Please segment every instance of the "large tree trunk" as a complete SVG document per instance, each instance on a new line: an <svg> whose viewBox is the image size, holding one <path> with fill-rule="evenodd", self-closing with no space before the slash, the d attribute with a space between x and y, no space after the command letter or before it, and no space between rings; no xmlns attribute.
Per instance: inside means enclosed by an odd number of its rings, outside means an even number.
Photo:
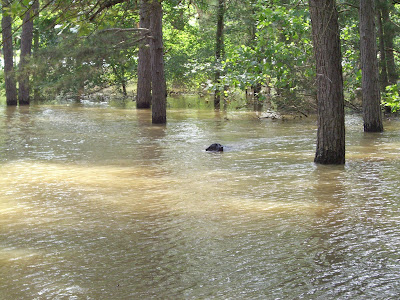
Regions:
<svg viewBox="0 0 400 300"><path fill-rule="evenodd" d="M369 132L379 132L383 131L382 115L380 103L379 75L377 58L375 24L374 20L375 16L374 7L374 1L368 0L360 0L360 43L361 57L362 79L362 90L364 127L364 131Z"/></svg>
<svg viewBox="0 0 400 300"><path fill-rule="evenodd" d="M152 36L150 44L151 59L152 89L152 123L157 124L162 124L166 123L166 85L164 71L163 47L162 24L162 18L163 14L160 0L154 0L150 2L150 29Z"/></svg>
<svg viewBox="0 0 400 300"><path fill-rule="evenodd" d="M19 69L19 91L18 96L20 105L29 105L30 101L29 75L30 75L29 71L27 66L29 62L29 58L31 54L32 47L33 33L33 20L34 14L38 5L38 0L35 0L30 8L26 10L24 15L22 28L21 39L21 47Z"/></svg>
<svg viewBox="0 0 400 300"><path fill-rule="evenodd" d="M338 20L338 13L336 9L335 0L310 0L309 5L311 18L314 49L316 61L317 85L317 98L318 124L316 153L314 161L320 164L345 164L345 136L343 82L341 60L341 53Z"/></svg>
<svg viewBox="0 0 400 300"><path fill-rule="evenodd" d="M146 44L140 45L139 49L138 58L138 71L137 94L136 107L140 109L143 108L150 108L151 104L151 58L149 46L146 41ZM141 0L140 7L140 21L139 26L142 28L150 28L150 16L148 0Z"/></svg>
<svg viewBox="0 0 400 300"><path fill-rule="evenodd" d="M225 0L218 0L217 23L215 56L216 60L215 83L217 87L215 91L214 98L214 108L219 110L220 106L221 92L222 87L220 86L221 70L221 59L223 58L224 48L224 41L223 36L224 22Z"/></svg>
<svg viewBox="0 0 400 300"><path fill-rule="evenodd" d="M5 7L9 6L9 0L2 0L3 11L2 20L2 31L3 47L4 69L5 84L6 96L6 102L8 106L16 106L18 97L17 94L16 84L15 77L13 59L13 53L12 30L12 20L11 16L5 14Z"/></svg>

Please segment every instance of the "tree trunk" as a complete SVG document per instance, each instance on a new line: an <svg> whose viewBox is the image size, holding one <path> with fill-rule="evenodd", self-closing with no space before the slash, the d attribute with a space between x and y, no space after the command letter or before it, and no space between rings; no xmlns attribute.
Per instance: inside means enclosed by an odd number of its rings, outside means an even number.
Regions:
<svg viewBox="0 0 400 300"><path fill-rule="evenodd" d="M146 41L146 45L140 45L139 49L138 58L138 73L137 92L136 107L140 109L143 108L150 108L151 104L151 61L150 48ZM150 20L149 7L148 0L141 0L140 9L140 21L139 26L142 28L150 28Z"/></svg>
<svg viewBox="0 0 400 300"><path fill-rule="evenodd" d="M29 57L31 54L33 35L33 19L36 8L38 5L38 0L35 0L30 8L26 10L24 15L22 28L21 39L21 47L19 69L19 91L18 95L19 101L19 105L29 105L30 101L29 80L29 70L27 66L29 61Z"/></svg>
<svg viewBox="0 0 400 300"><path fill-rule="evenodd" d="M380 82L381 90L384 91L387 85L388 86L389 85L387 73L386 56L384 40L383 25L381 11L377 9L378 32L379 42L380 62L379 60L380 70Z"/></svg>
<svg viewBox="0 0 400 300"><path fill-rule="evenodd" d="M122 82L122 92L124 97L127 97L127 95L126 82L124 82L126 81Z"/></svg>
<svg viewBox="0 0 400 300"><path fill-rule="evenodd" d="M256 50L257 42L256 38L257 28L257 15L256 8L255 10L256 5L255 1L250 1L252 9L251 12L251 17L250 19L251 21L249 29L249 33L250 38L248 42L248 45L254 50ZM254 110L259 111L262 109L262 102L260 102L260 96L262 88L262 83L260 82L256 82L251 86L252 92L253 90L253 95L252 99L254 103ZM255 57L257 61L260 66L262 63L262 58L261 60L259 56ZM261 78L262 77L262 72L260 69L259 73ZM263 47L261 47L261 53L263 53Z"/></svg>
<svg viewBox="0 0 400 300"><path fill-rule="evenodd" d="M360 0L360 46L361 58L362 80L362 99L363 107L364 129L365 132L379 132L383 131L382 115L380 103L381 101L380 97L378 64L376 47L376 43L374 1L368 0Z"/></svg>
<svg viewBox="0 0 400 300"><path fill-rule="evenodd" d="M38 55L40 39L39 31L36 27L36 30L34 30L33 41L33 57L36 62L37 59L37 55ZM38 87L36 78L38 77L36 73L36 76L33 76L33 100L36 103L38 103L41 97L39 88Z"/></svg>
<svg viewBox="0 0 400 300"><path fill-rule="evenodd" d="M214 96L214 109L220 109L221 89L220 83L221 73L221 59L223 58L224 48L224 41L223 36L224 22L225 0L218 0L217 22L216 41L216 49L215 53L216 63L215 80L216 88Z"/></svg>
<svg viewBox="0 0 400 300"><path fill-rule="evenodd" d="M387 67L388 80L390 84L396 84L399 77L397 72L394 55L394 43L393 41L395 37L396 32L396 28L394 28L392 23L390 19L390 10L393 9L392 4L388 1L380 1L379 4L382 16L383 24L383 31L385 50L386 65Z"/></svg>
<svg viewBox="0 0 400 300"><path fill-rule="evenodd" d="M121 85L122 91L123 96L126 97L127 95L127 88L126 90L127 81L125 77L126 69L123 67L120 68L121 70L119 73L116 65L113 60L110 64L113 71L114 75L116 78L118 83Z"/></svg>
<svg viewBox="0 0 400 300"><path fill-rule="evenodd" d="M341 53L338 20L338 13L336 9L335 0L310 0L309 4L312 27L313 42L316 61L317 85L317 101L318 121L317 142L316 153L314 161L320 164L345 164L345 136L343 82L341 60Z"/></svg>
<svg viewBox="0 0 400 300"><path fill-rule="evenodd" d="M151 60L152 96L152 123L157 124L162 124L166 123L166 85L164 71L163 47L162 24L162 16L163 18L162 6L159 0L153 0L150 4L150 29L152 36L150 44Z"/></svg>
<svg viewBox="0 0 400 300"><path fill-rule="evenodd" d="M18 97L17 94L16 84L15 77L13 59L13 53L12 30L12 20L11 16L5 14L5 7L9 6L9 0L2 0L3 11L2 18L2 31L3 47L4 69L5 84L6 96L6 102L8 106L16 106Z"/></svg>
<svg viewBox="0 0 400 300"><path fill-rule="evenodd" d="M257 83L252 86L253 94L253 98L254 110L257 111L261 111L262 107L262 102L260 102L260 95L262 87L261 83Z"/></svg>

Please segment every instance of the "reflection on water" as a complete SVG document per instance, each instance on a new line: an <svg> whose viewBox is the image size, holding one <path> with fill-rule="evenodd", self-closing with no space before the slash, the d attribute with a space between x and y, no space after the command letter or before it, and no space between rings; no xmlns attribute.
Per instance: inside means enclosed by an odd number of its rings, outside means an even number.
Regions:
<svg viewBox="0 0 400 300"><path fill-rule="evenodd" d="M283 121L260 120L251 112L216 113L206 109L170 109L167 126L152 126L150 112L109 108L52 106L10 109L2 107L0 116L0 299L205 299L299 299L396 298L400 293L400 267L398 249L400 245L399 196L400 150L399 120L387 121L385 133L379 134L363 134L361 118L352 116L347 117L347 164L340 167L313 165L316 131L314 119ZM213 142L221 142L228 150L223 153L208 153L203 150Z"/></svg>

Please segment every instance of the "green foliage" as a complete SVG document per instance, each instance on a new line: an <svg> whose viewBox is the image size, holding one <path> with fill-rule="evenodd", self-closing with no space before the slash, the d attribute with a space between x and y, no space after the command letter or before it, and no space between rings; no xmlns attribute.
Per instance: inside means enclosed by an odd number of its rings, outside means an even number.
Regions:
<svg viewBox="0 0 400 300"><path fill-rule="evenodd" d="M71 33L62 35L57 44L47 46L36 53L32 66L36 76L40 79L35 82L36 86L41 88L42 92L50 96L62 93L71 93L78 96L82 93L90 93L112 85L125 85L134 76L137 64L137 60L136 47L132 47L132 43L124 44L121 42L128 39L134 41L135 37L128 32L101 32L88 37L81 37L75 33Z"/></svg>
<svg viewBox="0 0 400 300"><path fill-rule="evenodd" d="M344 89L345 95L351 99L355 99L355 93L356 89L361 87L361 68L360 63L359 22L358 10L356 7L357 3L352 0L354 6L349 6L344 3L339 3L339 9L342 11L340 15L341 46L342 48L342 61L343 71Z"/></svg>
<svg viewBox="0 0 400 300"><path fill-rule="evenodd" d="M83 93L91 93L110 86L126 86L127 82L135 76L137 64L137 50L139 33L132 28L137 24L138 18L131 3L121 3L96 22L88 22L82 13L80 19L71 13L78 10L80 6L72 6L68 14L72 14L70 17L56 13L50 9L43 12L37 26L40 39L40 44L31 62L31 71L34 75L34 86L41 90L42 97L51 98L58 94L68 94L79 97ZM118 28L121 30L106 30L111 28Z"/></svg>
<svg viewBox="0 0 400 300"><path fill-rule="evenodd" d="M400 98L399 94L400 90L400 83L396 83L398 84L391 85L386 87L386 89L382 94L382 104L385 106L390 108L392 112L396 112L400 110Z"/></svg>
<svg viewBox="0 0 400 300"><path fill-rule="evenodd" d="M227 58L222 64L225 75L222 85L226 85L244 90L258 85L265 86L279 97L283 96L295 100L299 94L313 95L315 74L313 64L312 42L310 34L310 21L307 7L299 7L295 9L288 3L277 2L273 4L262 1L253 3L248 13L252 19L257 20L254 24L248 24L248 28L243 30L249 34L240 44L233 44L227 52Z"/></svg>
<svg viewBox="0 0 400 300"><path fill-rule="evenodd" d="M163 2L164 17L163 22L165 61L165 72L169 88L180 90L217 90L229 94L233 91L242 91L261 86L271 95L276 107L298 107L307 99L315 99L315 71L308 6L304 1L292 0L227 0L224 18L224 52L222 61L215 62L216 14L217 0L190 1L168 0ZM127 29L136 27L139 21L137 1L123 1L102 11L100 7L104 1L87 0L52 2L40 12L40 18L35 20L35 29L39 37L40 43L35 51L31 66L35 87L41 89L42 95L51 97L60 93L78 94L83 91L88 92L111 86L124 86L136 76L138 41L140 35L133 31L106 31L111 28ZM353 98L355 89L361 87L361 74L359 62L358 0L339 0L344 87L346 97ZM15 49L18 53L21 18L31 0L11 1L10 7L2 8L14 18ZM389 86L381 99L394 111L398 109L398 87ZM391 16L394 31L399 29L399 13L400 5L395 4ZM398 63L398 50L400 39L397 35L394 40L395 55ZM215 70L221 71L221 83L214 84Z"/></svg>
<svg viewBox="0 0 400 300"><path fill-rule="evenodd" d="M200 20L199 14L207 14L206 12L198 10L194 5L187 5L183 2L177 3L173 1L164 2L164 21L163 28L164 38L166 78L170 87L178 89L198 89L212 74L212 64L214 60L214 45L212 39L210 39L210 32L208 24L203 23L204 19ZM203 8L206 9L203 2Z"/></svg>

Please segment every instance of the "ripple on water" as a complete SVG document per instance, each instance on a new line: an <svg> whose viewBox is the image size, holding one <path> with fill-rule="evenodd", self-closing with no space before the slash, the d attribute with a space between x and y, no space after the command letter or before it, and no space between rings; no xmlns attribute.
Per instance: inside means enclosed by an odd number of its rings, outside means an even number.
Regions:
<svg viewBox="0 0 400 300"><path fill-rule="evenodd" d="M122 299L151 298L197 299L201 298L246 299L295 299L395 298L399 293L399 261L400 225L398 197L399 157L397 147L399 140L393 124L382 135L366 136L358 132L361 123L358 117L347 117L348 153L345 167L316 166L312 163L315 143L315 126L313 121L262 122L251 115L236 112L226 120L212 112L173 113L166 127L151 126L149 115L143 112L102 108L50 108L7 117L1 115L0 134L0 298L8 299L63 298ZM220 142L229 147L224 154L211 154L203 150L212 142Z"/></svg>

